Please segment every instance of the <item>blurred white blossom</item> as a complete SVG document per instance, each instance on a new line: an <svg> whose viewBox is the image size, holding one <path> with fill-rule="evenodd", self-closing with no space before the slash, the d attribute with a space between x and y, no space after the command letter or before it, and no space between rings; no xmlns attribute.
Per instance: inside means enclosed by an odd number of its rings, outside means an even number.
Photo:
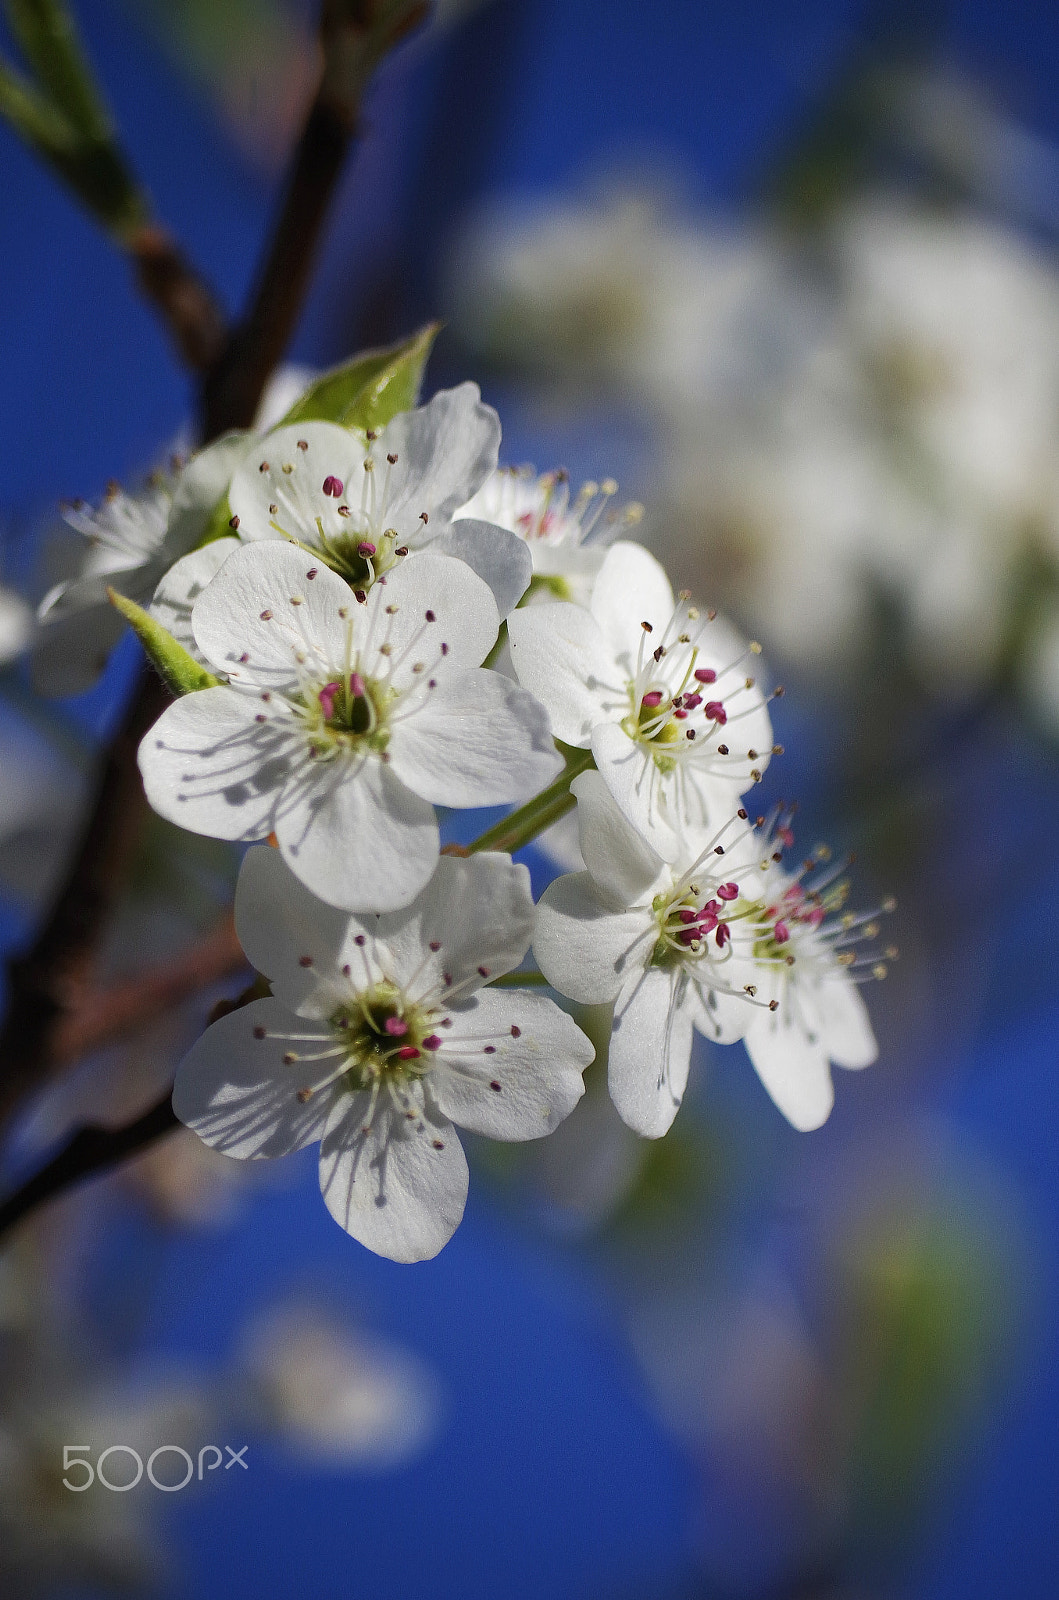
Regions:
<svg viewBox="0 0 1059 1600"><path fill-rule="evenodd" d="M247 1336L245 1358L259 1410L271 1432L310 1463L378 1472L390 1470L415 1458L431 1445L443 1415L439 1380L423 1360L399 1344L375 1334L345 1328L321 1311L298 1306L280 1308L260 1319Z"/></svg>

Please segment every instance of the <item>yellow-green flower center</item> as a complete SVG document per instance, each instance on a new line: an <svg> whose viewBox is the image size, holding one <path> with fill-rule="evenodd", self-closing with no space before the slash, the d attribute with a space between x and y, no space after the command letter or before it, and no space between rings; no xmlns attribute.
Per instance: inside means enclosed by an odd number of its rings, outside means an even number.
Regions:
<svg viewBox="0 0 1059 1600"><path fill-rule="evenodd" d="M330 1018L330 1026L346 1055L345 1078L351 1092L364 1091L383 1081L398 1082L422 1077L432 1066L432 1054L441 1041L431 1030L431 1016L420 1007L409 1003L394 985L383 981L357 996L355 1000L337 1010Z"/></svg>
<svg viewBox="0 0 1059 1600"><path fill-rule="evenodd" d="M307 734L318 755L333 754L342 749L364 748L382 752L389 742L389 714L398 694L386 683L352 672L309 691L303 697Z"/></svg>

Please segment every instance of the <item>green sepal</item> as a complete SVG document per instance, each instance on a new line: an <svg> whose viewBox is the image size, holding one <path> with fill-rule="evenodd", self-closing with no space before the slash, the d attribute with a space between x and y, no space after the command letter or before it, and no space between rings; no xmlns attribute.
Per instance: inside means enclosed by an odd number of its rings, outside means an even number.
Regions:
<svg viewBox="0 0 1059 1600"><path fill-rule="evenodd" d="M233 538L237 536L231 524L232 514L228 494L225 493L211 511L203 532L194 548L199 549L221 538Z"/></svg>
<svg viewBox="0 0 1059 1600"><path fill-rule="evenodd" d="M426 363L441 325L433 321L408 339L384 348L362 352L343 365L325 373L314 382L287 412L280 426L309 421L327 421L358 430L380 429L398 413L413 408L417 402Z"/></svg>
<svg viewBox="0 0 1059 1600"><path fill-rule="evenodd" d="M180 643L155 619L144 609L112 588L107 589L109 601L131 625L148 657L171 692L177 697L220 685L220 680L198 663Z"/></svg>

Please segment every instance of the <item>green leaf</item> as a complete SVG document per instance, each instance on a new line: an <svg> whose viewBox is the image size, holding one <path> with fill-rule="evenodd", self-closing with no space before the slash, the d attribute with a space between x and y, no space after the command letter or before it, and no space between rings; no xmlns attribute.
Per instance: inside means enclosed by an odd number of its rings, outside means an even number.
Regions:
<svg viewBox="0 0 1059 1600"><path fill-rule="evenodd" d="M20 44L33 77L25 78L0 59L0 113L24 140L42 156L105 227L123 239L145 221L149 207L121 153L107 107L84 56L69 12L62 0L2 0L11 30Z"/></svg>
<svg viewBox="0 0 1059 1600"><path fill-rule="evenodd" d="M10 26L42 88L73 129L87 139L99 142L112 140L113 132L110 120L83 53L72 17L62 0L3 0Z"/></svg>
<svg viewBox="0 0 1059 1600"><path fill-rule="evenodd" d="M305 421L322 420L361 430L380 429L397 413L412 408L417 402L424 369L441 324L431 322L407 340L385 348L363 352L317 379L283 417L282 426Z"/></svg>
<svg viewBox="0 0 1059 1600"><path fill-rule="evenodd" d="M69 158L74 141L72 130L52 105L35 86L5 62L0 61L0 113L12 126L22 139L47 159L57 163Z"/></svg>
<svg viewBox="0 0 1059 1600"><path fill-rule="evenodd" d="M199 664L170 633L145 610L112 588L107 589L109 601L131 625L149 658L172 693L178 696L216 686L221 681Z"/></svg>

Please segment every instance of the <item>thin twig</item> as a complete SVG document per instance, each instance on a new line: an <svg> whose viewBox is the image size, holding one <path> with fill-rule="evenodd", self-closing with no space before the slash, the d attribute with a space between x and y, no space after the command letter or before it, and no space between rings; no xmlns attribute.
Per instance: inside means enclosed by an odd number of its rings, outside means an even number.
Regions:
<svg viewBox="0 0 1059 1600"><path fill-rule="evenodd" d="M100 1174L142 1150L180 1126L171 1105L171 1087L158 1102L134 1122L118 1129L88 1127L81 1129L59 1153L0 1206L0 1237L28 1214L59 1194L91 1176Z"/></svg>
<svg viewBox="0 0 1059 1600"><path fill-rule="evenodd" d="M9 1002L0 1035L0 1125L5 1121L24 1094L45 1076L54 1062L55 1037L71 1012L76 1011L85 990L98 937L120 891L146 808L136 762L139 741L161 712L168 697L154 673L145 675L104 763L92 811L66 880L30 951L9 964Z"/></svg>
<svg viewBox="0 0 1059 1600"><path fill-rule="evenodd" d="M168 330L181 360L193 372L208 373L226 348L227 330L223 312L209 287L169 233L159 225L152 223L136 228L128 237L125 244L140 292L155 308Z"/></svg>
<svg viewBox="0 0 1059 1600"><path fill-rule="evenodd" d="M272 241L262 265L248 311L204 385L201 401L204 436L213 437L231 427L249 428L269 376L283 356L295 329L321 234L351 144L360 129L363 91L379 58L425 18L430 7L425 3L372 0L323 0L319 33L323 60L320 81L297 145Z"/></svg>
<svg viewBox="0 0 1059 1600"><path fill-rule="evenodd" d="M87 1178L100 1174L141 1151L181 1126L171 1104L173 1088L171 1084L157 1103L130 1124L113 1130L92 1126L81 1128L55 1157L0 1204L0 1238L18 1222L53 1198ZM211 1023L270 993L268 982L258 975L233 999L221 999L212 1009L207 1020Z"/></svg>

